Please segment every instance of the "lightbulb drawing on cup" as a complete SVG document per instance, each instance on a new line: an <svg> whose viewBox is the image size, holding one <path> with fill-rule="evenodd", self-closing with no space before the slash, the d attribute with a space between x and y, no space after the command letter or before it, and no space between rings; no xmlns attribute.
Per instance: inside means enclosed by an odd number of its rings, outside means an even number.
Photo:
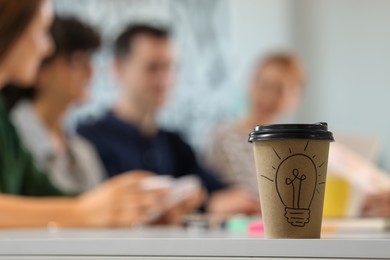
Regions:
<svg viewBox="0 0 390 260"><path fill-rule="evenodd" d="M289 152L286 158L282 158L277 151L273 147L273 151L280 161L279 166L273 166L275 173L274 179L264 175L259 175L262 177L275 184L277 192L281 201L285 207L285 215L287 222L296 227L303 227L308 223L310 223L310 207L316 192L319 193L318 185L324 185L326 181L318 182L320 175L317 174L317 168L321 168L326 162L322 162L317 166L314 160L317 155L307 155L307 149L310 143L308 141L302 152L294 153L289 147Z"/></svg>

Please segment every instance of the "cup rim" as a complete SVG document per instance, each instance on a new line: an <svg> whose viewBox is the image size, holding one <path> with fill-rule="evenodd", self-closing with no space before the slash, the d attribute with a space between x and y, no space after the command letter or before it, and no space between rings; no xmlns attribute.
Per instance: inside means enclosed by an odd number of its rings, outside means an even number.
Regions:
<svg viewBox="0 0 390 260"><path fill-rule="evenodd" d="M260 125L256 126L250 134L248 140L249 142L269 140L299 139L320 140L326 140L332 142L334 141L333 133L328 130L328 125L324 121L319 123L311 124L278 124Z"/></svg>

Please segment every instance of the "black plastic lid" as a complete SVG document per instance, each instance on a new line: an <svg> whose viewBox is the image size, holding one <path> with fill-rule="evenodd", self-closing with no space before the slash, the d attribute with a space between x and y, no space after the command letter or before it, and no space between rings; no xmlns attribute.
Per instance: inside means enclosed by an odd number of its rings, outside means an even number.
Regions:
<svg viewBox="0 0 390 260"><path fill-rule="evenodd" d="M282 124L266 125L262 125L256 126L254 130L249 134L249 142L266 140L285 139L302 139L325 140L334 141L332 132L328 131L328 127L327 123L321 122L322 123L308 124Z"/></svg>

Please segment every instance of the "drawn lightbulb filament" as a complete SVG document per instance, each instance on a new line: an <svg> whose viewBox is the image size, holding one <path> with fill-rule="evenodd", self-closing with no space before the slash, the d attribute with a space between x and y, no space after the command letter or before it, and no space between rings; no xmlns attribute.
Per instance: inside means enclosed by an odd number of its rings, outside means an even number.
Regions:
<svg viewBox="0 0 390 260"><path fill-rule="evenodd" d="M302 183L305 179L306 181L306 176L305 174L301 174L300 176L300 173L298 169L293 169L292 173L293 177L293 179L289 178L286 178L286 182L285 180L286 185L290 185L292 186L293 194L293 208L299 209L300 207L300 202Z"/></svg>

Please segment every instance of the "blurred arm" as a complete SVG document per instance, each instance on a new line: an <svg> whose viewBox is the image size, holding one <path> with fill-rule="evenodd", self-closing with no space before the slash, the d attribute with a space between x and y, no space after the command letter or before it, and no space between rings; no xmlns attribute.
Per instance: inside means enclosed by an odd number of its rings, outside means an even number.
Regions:
<svg viewBox="0 0 390 260"><path fill-rule="evenodd" d="M50 223L54 223L59 226L64 227L79 227L88 226L84 221L82 216L78 210L77 203L77 199L67 198L38 198L7 195L2 194L0 197L0 228L9 228L40 227L45 227Z"/></svg>
<svg viewBox="0 0 390 260"><path fill-rule="evenodd" d="M148 223L151 212L161 210L161 202L165 197L165 190L160 190L146 191L139 188L140 183L146 178L151 176L151 173L140 171L133 171L110 179L97 188L74 198L36 197L26 197L10 195L0 195L0 227L14 228L37 227L45 227L51 224L61 227L129 227L136 224L144 223Z"/></svg>

